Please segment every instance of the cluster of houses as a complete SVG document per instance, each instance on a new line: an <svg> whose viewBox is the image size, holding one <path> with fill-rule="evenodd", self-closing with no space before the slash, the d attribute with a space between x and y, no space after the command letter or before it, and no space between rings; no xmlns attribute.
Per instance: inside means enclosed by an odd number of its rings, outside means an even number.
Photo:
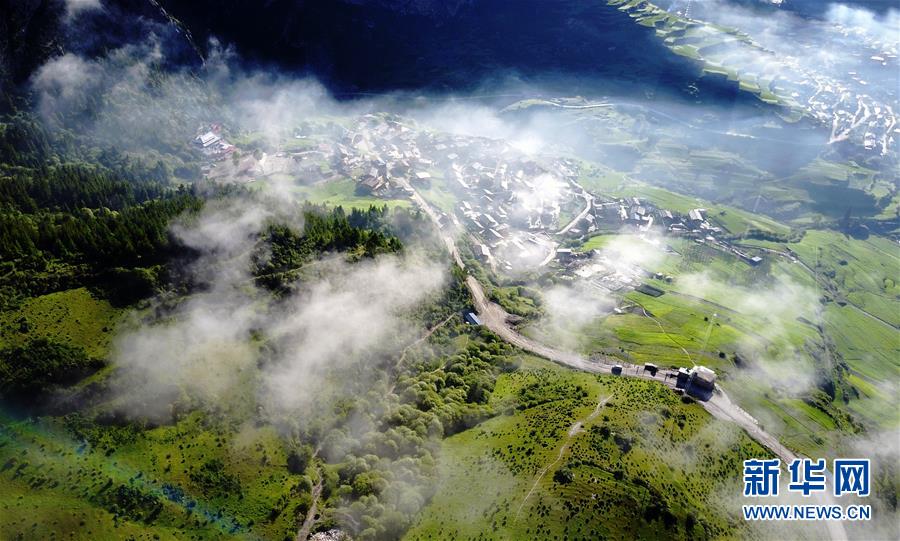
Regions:
<svg viewBox="0 0 900 541"><path fill-rule="evenodd" d="M702 365L697 365L689 369L680 366L677 370L664 370L661 375L666 380L673 377L675 390L678 394L685 394L701 400L708 400L715 391L717 377L715 371ZM643 373L656 378L660 370L657 365L649 362L641 366L632 364L627 370L627 375L636 375ZM626 367L621 364L614 364L610 370L611 374L617 376L626 374Z"/></svg>
<svg viewBox="0 0 900 541"><path fill-rule="evenodd" d="M831 127L830 142L851 141L860 142L866 150L876 152L883 156L890 152L900 131L895 113L890 103L882 103L867 93L861 91L869 84L857 71L847 72L848 81L840 82L832 79L820 77L810 77L815 91L806 98L811 114L824 124ZM887 58L876 55L870 58L886 63ZM894 54L893 62L896 67L896 58Z"/></svg>
<svg viewBox="0 0 900 541"><path fill-rule="evenodd" d="M646 232L652 229L670 236L691 238L699 244L706 244L715 249L731 253L752 266L758 265L764 260L759 256L748 253L732 245L723 239L723 229L708 220L708 211L703 208L695 208L684 214L656 207L651 203L636 197L626 197L604 202L599 197L593 201L594 211L584 218L589 222L587 231L591 232L600 227L619 229L630 226L639 232ZM572 260L570 253L564 253L558 260L564 263ZM573 228L572 232L577 234L578 230Z"/></svg>
<svg viewBox="0 0 900 541"><path fill-rule="evenodd" d="M676 389L681 390L685 393L700 399L705 400L709 399L715 389L716 374L713 370L703 366L695 366L691 369L679 368L675 375L676 379Z"/></svg>
<svg viewBox="0 0 900 541"><path fill-rule="evenodd" d="M697 243L722 252L732 254L751 266L757 266L763 262L763 258L730 243L720 227L709 221L707 209L693 208L685 214L657 207L637 197L606 198L595 195L591 202L591 210L581 216L564 235L570 239L583 240L592 232L600 230L617 233L630 228L636 235L634 250L651 252L673 250L663 239L668 235L692 239ZM610 253L605 250L580 251L562 247L556 249L555 263L564 270L563 276L590 290L594 290L607 299L609 294L636 289L652 296L662 295L663 291L647 284L648 277L669 283L675 279L671 276L643 268L639 261L621 257L614 251ZM632 309L627 304L613 309L619 313Z"/></svg>
<svg viewBox="0 0 900 541"><path fill-rule="evenodd" d="M514 261L521 259L542 261L552 259L555 246L550 237L560 226L560 217L565 212L577 213L584 206L573 163L568 159L534 160L514 151L506 142L451 134L440 134L418 129L407 120L387 115L365 115L346 132L336 146L333 167L357 181L357 192L388 198L408 195L415 189L428 191L436 177L440 177L443 189L451 191L460 202L454 213L441 215L441 222L461 224L472 238L474 255L494 266L510 269Z"/></svg>
<svg viewBox="0 0 900 541"><path fill-rule="evenodd" d="M691 21L672 28L667 39L674 45L690 42L703 51L704 60L713 65L735 68L742 75L742 87L759 86L757 93L763 101L802 109L809 115L831 129L830 143L847 142L883 156L896 152L896 141L900 133L895 112L898 56L898 44L895 31L893 39L886 39L878 33L871 32L866 24L845 24L826 25L816 30L818 38L839 47L843 61L836 65L798 63L796 59L821 54L815 41L801 40L797 45L796 58L779 58L774 54L747 54L747 41L736 39L721 40L718 32ZM679 0L674 10L682 14L690 14L691 1ZM703 32L716 44L706 47L696 43ZM853 67L850 71L838 72L845 66ZM693 26L689 34L684 31Z"/></svg>
<svg viewBox="0 0 900 541"><path fill-rule="evenodd" d="M474 240L476 257L488 262L492 267L501 266L507 270L523 265L547 264L554 257L556 244L551 238L564 224L560 223L563 212L580 212L579 188L575 182L574 172L561 160L541 162L501 150L501 152L478 156L469 163L452 162L448 172L455 190L464 199L459 210L460 217Z"/></svg>
<svg viewBox="0 0 900 541"><path fill-rule="evenodd" d="M641 231L648 231L655 227L673 236L689 236L702 242L715 240L715 236L722 234L722 229L707 220L707 210L701 208L693 209L684 215L665 209L655 207L652 203L644 201L637 197L626 197L613 200L594 199L592 218L588 227L589 232L593 231L601 224L617 226L632 226Z"/></svg>
<svg viewBox="0 0 900 541"><path fill-rule="evenodd" d="M570 158L534 156L518 151L506 141L422 130L410 119L388 114L365 114L349 125L305 126L294 138L308 140L300 149L255 157L249 154L219 167L207 175L249 179L262 175L283 173L314 181L333 176L355 180L357 193L386 198L406 198L417 190L428 199L430 192L451 192L458 204L451 210L445 206L438 217L442 226L453 223L466 232L473 255L495 270L542 266L555 262L563 267L578 266L592 255L559 246L565 240L575 240L599 231L618 231L629 226L640 232L652 231L691 238L734 253L752 265L762 260L758 257L746 254L721 241L722 229L708 221L706 209L699 208L683 214L658 207L637 197L612 198L588 193L578 182L581 164ZM616 262L605 262L606 269L595 266L594 286L614 292L641 282L640 269L624 268ZM222 127L214 124L199 131L194 143L219 162L236 149L222 137Z"/></svg>
<svg viewBox="0 0 900 541"><path fill-rule="evenodd" d="M398 118L382 115L367 114L360 118L354 126L344 132L334 147L333 169L354 179L357 183L357 192L387 198L397 197L409 194L408 182L413 179L425 180L431 176L426 169L433 164L418 148L415 131Z"/></svg>
<svg viewBox="0 0 900 541"><path fill-rule="evenodd" d="M837 26L828 38L841 45L847 58L853 60L853 70L840 73L823 69L805 69L792 62L774 61L773 57L765 55L748 55L737 50L745 46L738 40L719 44L713 48L716 52L706 58L711 62L728 65L732 55L737 54L741 57L741 73L754 78L763 100L773 103L788 101L804 109L806 113L831 129L830 143L846 142L863 147L869 153L885 156L896 152L896 143L900 130L894 109L896 105L896 77L898 61L897 42L872 40L869 36L855 34L854 28ZM800 55L815 52L813 43L804 43ZM844 40L838 33L849 38Z"/></svg>
<svg viewBox="0 0 900 541"><path fill-rule="evenodd" d="M299 144L292 145L292 150L284 150L270 154L257 148L252 151L238 152L236 147L225 139L221 124L215 124L201 127L193 141L194 145L202 151L207 158L207 163L201 167L207 178L222 182L251 182L274 175L284 175L302 179L306 183L316 182L333 176L330 166L335 158L335 146L331 140L342 133L339 127L333 122L318 123L309 121L304 123L303 134L294 135Z"/></svg>
<svg viewBox="0 0 900 541"><path fill-rule="evenodd" d="M215 123L209 126L201 127L197 135L194 140L194 144L208 156L212 158L222 158L232 153L236 150L235 146L226 141L222 135L222 125Z"/></svg>
<svg viewBox="0 0 900 541"><path fill-rule="evenodd" d="M757 256L746 254L722 241L722 229L708 220L706 209L698 208L683 214L658 207L637 197L612 198L589 194L578 182L580 164L570 158L534 157L518 151L505 141L422 130L411 120L387 114L366 114L336 134L329 148L296 153L294 159L329 160L332 171L356 181L358 193L387 198L407 197L416 189L427 197L433 183L440 182L439 190L451 191L459 203L452 212L441 212L439 220L443 226L454 222L468 234L473 255L495 270L548 264L554 261L563 266L577 265L591 255L558 246L561 239L577 239L601 230L617 231L630 226L641 232L653 231L690 238L733 253L753 266L762 260ZM597 286L613 291L641 282L640 270L613 267L593 278Z"/></svg>

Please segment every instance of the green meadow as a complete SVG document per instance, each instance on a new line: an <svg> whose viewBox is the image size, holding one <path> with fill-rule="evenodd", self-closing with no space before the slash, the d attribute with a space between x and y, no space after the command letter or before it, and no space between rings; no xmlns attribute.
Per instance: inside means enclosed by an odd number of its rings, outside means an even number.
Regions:
<svg viewBox="0 0 900 541"><path fill-rule="evenodd" d="M31 339L38 338L46 338L80 347L91 356L101 358L106 355L115 326L122 320L124 311L113 307L107 300L98 298L85 288L78 288L26 299L17 309L0 312L0 348L20 345Z"/></svg>
<svg viewBox="0 0 900 541"><path fill-rule="evenodd" d="M720 249L685 239L665 238L666 251L649 258L644 270L672 277L664 280L648 278L644 281L665 293L655 297L635 290L616 296L621 312L604 315L580 328L555 328L533 318L523 332L548 343L567 344L585 354L607 354L637 363L651 362L664 366L708 365L719 373L721 385L790 447L812 455L836 445L847 432L854 433L863 427L890 428L900 422L896 409L889 403L893 391L883 383L900 377L900 334L896 328L897 274L900 265L895 242L875 235L861 241L834 232L810 230L798 242L784 243L748 239L742 242L748 251L764 256L764 263L755 267ZM628 236L603 234L585 240L579 250L605 249L613 240L628 243ZM760 247L787 254L755 252ZM789 253L800 260L793 263Z"/></svg>
<svg viewBox="0 0 900 541"><path fill-rule="evenodd" d="M619 539L728 538L748 534L746 522L738 520L741 460L768 455L740 431L714 421L697 404L687 403L663 386L650 382L573 372L538 359L499 379L491 401L501 414L478 426L444 440L438 460L441 488L405 538L412 540L439 539ZM733 497L735 505L722 505Z"/></svg>
<svg viewBox="0 0 900 541"><path fill-rule="evenodd" d="M332 207L341 206L346 209L353 208L368 209L371 205L382 206L386 205L390 208L400 207L407 208L411 207L411 203L408 198L386 199L374 196L358 194L356 190L357 183L349 178L326 181L310 185L297 185L292 187L292 191L301 199L305 199L310 203Z"/></svg>
<svg viewBox="0 0 900 541"><path fill-rule="evenodd" d="M896 327L900 325L900 310L896 309L900 295L900 245L895 241L875 236L864 239L854 239L833 231L809 230L800 242L785 244L802 261L816 273L817 277L824 285L833 287L838 294L850 303Z"/></svg>
<svg viewBox="0 0 900 541"><path fill-rule="evenodd" d="M63 418L17 421L4 415L0 443L5 462L0 469L0 478L5 488L0 507L5 518L0 523L0 539L53 539L63 532L79 532L79 539L158 539L281 538L293 532L297 510L283 507L298 486L309 486L309 478L288 473L283 441L271 429L217 422L198 411L173 425L142 429L132 426L98 427L74 414Z"/></svg>

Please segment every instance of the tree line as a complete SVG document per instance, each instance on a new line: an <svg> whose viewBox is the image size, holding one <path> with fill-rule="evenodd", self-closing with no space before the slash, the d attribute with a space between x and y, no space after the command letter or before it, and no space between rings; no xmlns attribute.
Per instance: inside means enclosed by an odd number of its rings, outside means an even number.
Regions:
<svg viewBox="0 0 900 541"><path fill-rule="evenodd" d="M273 290L283 289L293 281L293 272L307 262L327 252L346 252L350 258L373 257L378 254L399 252L403 247L401 240L393 233L391 223L393 216L408 215L409 211L397 208L392 216L386 206L371 206L366 210L354 208L348 213L340 206L330 209L305 203L301 211L304 225L301 233L282 223L269 224L261 236L261 242L253 258L254 274L262 285Z"/></svg>
<svg viewBox="0 0 900 541"><path fill-rule="evenodd" d="M7 303L19 298L87 284L99 276L133 270L144 279L149 275L141 270L164 264L181 249L168 232L172 218L187 212L196 212L202 205L202 200L192 187L172 187L170 168L161 160L146 160L126 155L114 149L82 148L62 135L53 136L37 121L23 112L0 119L0 289ZM152 288L139 288L146 293Z"/></svg>

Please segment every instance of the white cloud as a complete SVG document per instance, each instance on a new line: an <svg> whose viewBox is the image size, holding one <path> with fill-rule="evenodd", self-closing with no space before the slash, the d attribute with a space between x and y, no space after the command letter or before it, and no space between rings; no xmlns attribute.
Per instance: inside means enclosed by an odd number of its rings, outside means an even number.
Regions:
<svg viewBox="0 0 900 541"><path fill-rule="evenodd" d="M802 328L801 319L813 324L822 322L816 291L791 281L778 281L766 287L748 288L723 283L714 279L707 273L680 276L675 285L680 292L720 304L753 321L752 329L742 329L745 333L736 345L737 353L748 362L744 371L737 374L742 377L750 378L754 383L767 382L767 386L783 388L787 385L791 393L800 394L816 385L816 374L811 365L809 356L803 349L802 336L798 344L797 331Z"/></svg>
<svg viewBox="0 0 900 541"><path fill-rule="evenodd" d="M403 312L439 289L445 277L441 266L415 257L384 256L350 265L338 256L318 264L321 278L302 285L299 290L279 302L253 284L250 257L260 231L269 220L293 222L299 228L293 213L253 200L238 200L225 204L211 203L198 219L172 228L183 243L201 253L188 272L199 289L156 322L139 322L116 340L114 360L120 370L114 388L124 409L140 417L167 418L170 405L178 397L221 403L240 386L252 386L256 378L243 379L259 360L258 344L251 339L257 335L269 340L277 352L263 370L260 402L276 413L290 413L313 400L328 374L364 360L378 359L396 352L412 328L403 318Z"/></svg>
<svg viewBox="0 0 900 541"><path fill-rule="evenodd" d="M78 101L85 97L96 85L102 72L95 63L86 60L72 53L67 53L49 61L39 68L32 80L33 87L40 93L40 108L43 115L47 117L60 110L68 110L82 105Z"/></svg>
<svg viewBox="0 0 900 541"><path fill-rule="evenodd" d="M267 331L281 352L265 378L264 393L265 403L276 410L296 410L306 403L326 372L355 363L362 358L377 359L396 350L409 330L408 325L401 316L403 312L436 291L443 282L443 271L433 262L403 260L393 256L386 256L373 261L348 266L338 261L330 261L326 278L291 298L270 322Z"/></svg>
<svg viewBox="0 0 900 541"><path fill-rule="evenodd" d="M90 10L103 9L100 0L65 0L66 5L67 15L71 17L81 12Z"/></svg>

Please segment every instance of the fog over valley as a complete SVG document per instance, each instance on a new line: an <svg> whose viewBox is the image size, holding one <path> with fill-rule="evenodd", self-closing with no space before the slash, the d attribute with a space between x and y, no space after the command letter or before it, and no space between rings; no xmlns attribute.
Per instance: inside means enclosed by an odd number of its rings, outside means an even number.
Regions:
<svg viewBox="0 0 900 541"><path fill-rule="evenodd" d="M0 384L0 538L216 539L894 539L898 537L898 378L900 374L900 180L898 176L900 11L894 2L783 0L627 0L536 2L345 0L265 3L105 0L0 2ZM866 489L838 469L841 459L869 459ZM795 513L781 521L748 518L748 508ZM758 460L772 465L763 490ZM806 511L833 517L801 521Z"/></svg>

